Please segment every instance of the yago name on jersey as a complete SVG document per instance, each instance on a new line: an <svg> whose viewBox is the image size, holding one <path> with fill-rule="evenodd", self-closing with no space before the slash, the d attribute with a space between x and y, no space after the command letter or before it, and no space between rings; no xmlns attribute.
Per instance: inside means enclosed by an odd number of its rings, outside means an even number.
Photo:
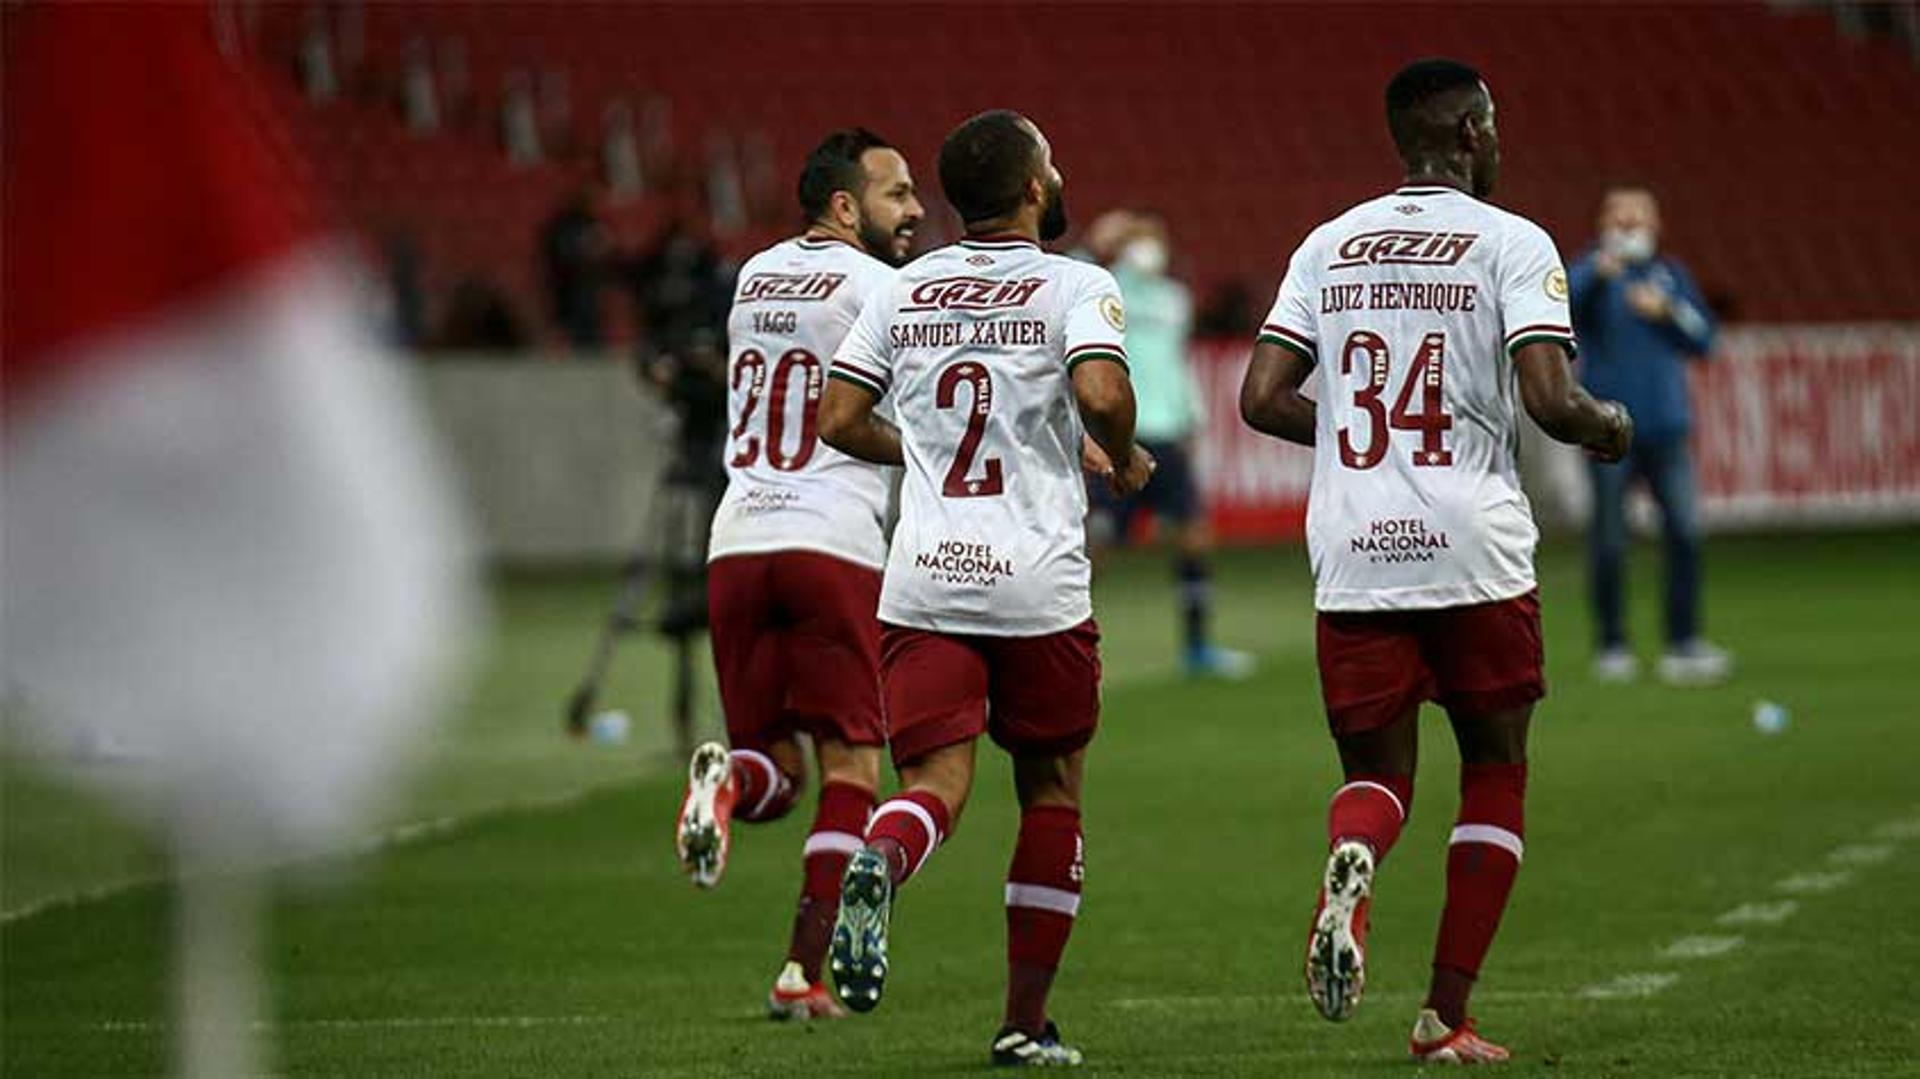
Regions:
<svg viewBox="0 0 1920 1079"><path fill-rule="evenodd" d="M891 485L890 470L855 460L827 446L818 438L817 413L831 358L867 301L893 277L895 270L845 242L802 238L781 242L751 258L741 269L728 322L729 439L724 451L729 483L712 523L709 558L787 550L814 550L878 569L886 557L885 521Z"/></svg>
<svg viewBox="0 0 1920 1079"><path fill-rule="evenodd" d="M1551 340L1573 349L1564 270L1549 237L1532 222L1449 188L1406 188L1363 203L1316 229L1295 253L1260 337L1316 361L1317 432L1307 528L1320 610L1433 608L1508 599L1534 588L1533 552L1538 536L1516 467L1520 409L1512 355L1531 341Z"/></svg>
<svg viewBox="0 0 1920 1079"><path fill-rule="evenodd" d="M1084 527L1086 495L1081 466L1082 429L1070 380L1072 367L1091 360L1124 362L1124 309L1112 276L1098 267L1043 252L1029 241L967 240L930 253L908 266L874 299L839 349L832 373L892 402L906 461L901 514L887 564L880 611L882 621L943 632L1030 637L1067 629L1092 616Z"/></svg>

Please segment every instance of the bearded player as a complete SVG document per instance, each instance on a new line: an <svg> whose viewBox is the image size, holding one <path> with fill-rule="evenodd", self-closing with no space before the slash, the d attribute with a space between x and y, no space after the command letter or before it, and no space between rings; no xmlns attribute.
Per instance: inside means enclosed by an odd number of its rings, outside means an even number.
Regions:
<svg viewBox="0 0 1920 1079"><path fill-rule="evenodd" d="M1322 224L1294 254L1242 386L1242 415L1256 430L1315 448L1307 528L1316 586L1318 660L1326 710L1346 778L1328 810L1330 853L1305 958L1309 995L1328 1020L1348 1018L1364 985L1367 911L1376 870L1399 836L1411 803L1420 703L1435 699L1447 712L1462 760L1460 808L1447 859L1446 894L1427 997L1413 1027L1411 1053L1423 1062L1503 1062L1508 1051L1478 1036L1466 1004L1522 861L1529 719L1544 690L1540 620L1532 556L1537 534L1515 465L1522 406L1550 436L1610 461L1623 456L1631 441L1631 419L1618 403L1594 401L1572 378L1566 277L1550 238L1532 222L1488 204L1499 162L1494 104L1478 73L1452 61L1426 60L1397 73L1386 91L1388 125L1405 167L1405 185ZM1312 400L1299 391L1312 378Z"/></svg>
<svg viewBox="0 0 1920 1079"><path fill-rule="evenodd" d="M869 297L882 290L906 255L923 212L905 159L873 133L858 128L831 133L808 157L797 188L807 230L754 256L741 268L728 326L730 353L728 487L711 525L709 582L713 653L731 748L710 742L695 749L675 834L679 858L696 886L714 887L726 866L732 821L766 822L784 817L799 797L807 768L799 733L809 734L820 774L819 806L804 848L804 877L787 957L769 997L769 1014L780 1020L844 1015L822 982L820 970L836 910L842 868L858 847L874 798L884 737L879 698L879 628L874 616L886 550L884 527L892 481L889 471L846 456L819 442L817 413L831 357Z"/></svg>
<svg viewBox="0 0 1920 1079"><path fill-rule="evenodd" d="M1114 279L1105 270L1040 250L1066 228L1061 179L1046 139L1028 119L997 110L970 118L947 136L940 153L940 184L965 225L965 239L914 261L868 307L836 355L820 427L829 444L870 462L906 465L901 508L881 594L882 674L890 747L904 790L878 808L845 872L830 964L843 1001L860 1012L878 1005L888 971L887 936L893 897L950 834L970 794L978 738L985 733L1011 754L1022 821L1005 887L1009 972L1004 1026L992 1042L992 1059L1002 1065L1074 1065L1082 1054L1061 1041L1045 1002L1079 905L1084 869L1079 808L1085 748L1096 729L1100 672L1084 528L1083 438L1089 436L1111 463L1110 484L1123 496L1141 488L1153 461L1133 440L1135 404L1125 366L1123 308ZM898 427L874 412L883 398L892 404Z"/></svg>

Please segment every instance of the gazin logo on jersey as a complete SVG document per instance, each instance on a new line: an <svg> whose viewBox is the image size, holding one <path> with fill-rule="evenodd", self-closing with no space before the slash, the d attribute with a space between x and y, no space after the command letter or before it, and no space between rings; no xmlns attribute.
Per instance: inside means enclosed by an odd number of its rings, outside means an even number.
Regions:
<svg viewBox="0 0 1920 1079"><path fill-rule="evenodd" d="M845 280L845 274L822 272L803 273L756 273L743 282L738 293L736 303L751 303L763 301L796 302L820 301L828 298Z"/></svg>
<svg viewBox="0 0 1920 1079"><path fill-rule="evenodd" d="M955 276L928 280L914 287L902 312L937 310L991 310L1025 306L1046 282L1044 278L1034 277L1008 280L967 276Z"/></svg>
<svg viewBox="0 0 1920 1079"><path fill-rule="evenodd" d="M1367 265L1402 264L1451 266L1458 264L1477 239L1479 234L1391 229L1357 234L1342 241L1337 252L1337 260L1329 264L1328 269L1332 270Z"/></svg>

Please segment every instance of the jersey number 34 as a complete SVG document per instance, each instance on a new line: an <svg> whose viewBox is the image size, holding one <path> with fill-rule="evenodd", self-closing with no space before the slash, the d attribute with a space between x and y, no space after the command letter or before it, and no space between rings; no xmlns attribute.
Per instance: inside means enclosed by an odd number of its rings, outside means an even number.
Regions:
<svg viewBox="0 0 1920 1079"><path fill-rule="evenodd" d="M1359 366L1367 378L1353 394L1352 407L1366 419L1364 441L1355 442L1355 426L1343 425L1338 428L1338 446L1341 463L1355 470L1371 469L1383 461L1391 445L1391 430L1420 431L1421 447L1412 455L1415 467L1449 467L1454 459L1444 437L1454 424L1444 399L1446 343L1443 331L1425 334L1389 412L1382 398L1389 385L1391 362L1389 347L1381 336L1369 330L1354 330L1341 347L1340 374L1347 377ZM1420 399L1420 413L1409 412L1417 392Z"/></svg>

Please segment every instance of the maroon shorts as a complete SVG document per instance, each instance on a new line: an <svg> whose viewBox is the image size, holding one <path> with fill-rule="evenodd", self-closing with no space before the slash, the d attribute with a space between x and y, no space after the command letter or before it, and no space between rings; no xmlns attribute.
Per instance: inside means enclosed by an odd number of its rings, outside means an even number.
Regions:
<svg viewBox="0 0 1920 1079"><path fill-rule="evenodd" d="M1544 697L1543 648L1538 596L1536 592L1507 600L1445 609L1371 612L1320 612L1317 622L1317 655L1329 725L1336 736L1361 733L1387 725L1428 699L1466 714L1485 714L1520 707Z"/></svg>
<svg viewBox="0 0 1920 1079"><path fill-rule="evenodd" d="M876 614L881 583L881 572L827 555L801 551L782 552L722 557L710 563L708 577L712 648L729 738L736 748L763 748L800 730L864 746L884 743L879 690L879 625Z"/></svg>
<svg viewBox="0 0 1920 1079"><path fill-rule="evenodd" d="M891 754L896 765L910 763L936 749L986 735L1011 752L1066 755L1090 742L1098 722L1100 667L1097 624L1091 619L1070 629L1038 637L955 635L892 625L884 626L882 638L882 677Z"/></svg>

